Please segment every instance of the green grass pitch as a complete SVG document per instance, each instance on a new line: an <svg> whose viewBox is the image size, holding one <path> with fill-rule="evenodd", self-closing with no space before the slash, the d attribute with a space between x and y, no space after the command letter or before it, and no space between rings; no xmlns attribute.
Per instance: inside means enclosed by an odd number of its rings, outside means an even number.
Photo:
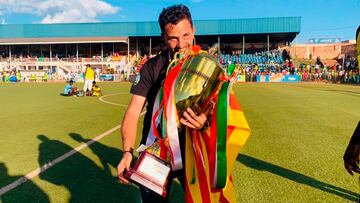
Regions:
<svg viewBox="0 0 360 203"><path fill-rule="evenodd" d="M233 169L233 178L238 202L357 202L359 189L358 176L350 177L343 167L342 156L351 135L360 117L360 86L304 83L294 84L273 84L244 83L233 86L235 93L242 107L252 131L249 139L239 155ZM62 155L93 138L120 124L126 107L101 102L97 97L68 97L60 96L66 83L9 84L0 83L0 189L24 175ZM74 155L0 197L0 202L141 202L136 186L119 184L116 176L116 167L122 155L120 134L118 130ZM130 100L129 83L99 83L108 102L126 105ZM182 190L178 183L174 183L171 195L171 202L183 202ZM82 88L82 83L78 83L74 85ZM139 134L141 128L139 123Z"/></svg>

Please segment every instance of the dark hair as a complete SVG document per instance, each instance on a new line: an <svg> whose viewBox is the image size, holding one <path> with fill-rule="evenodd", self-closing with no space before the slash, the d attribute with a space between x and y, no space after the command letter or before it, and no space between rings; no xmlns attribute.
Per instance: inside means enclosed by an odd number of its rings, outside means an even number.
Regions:
<svg viewBox="0 0 360 203"><path fill-rule="evenodd" d="M174 5L163 9L159 16L159 17L158 21L161 29L162 34L164 33L165 25L170 23L175 25L180 21L184 19L188 19L192 27L193 25L193 24L190 12L187 6L186 6L182 4L177 4L179 5Z"/></svg>

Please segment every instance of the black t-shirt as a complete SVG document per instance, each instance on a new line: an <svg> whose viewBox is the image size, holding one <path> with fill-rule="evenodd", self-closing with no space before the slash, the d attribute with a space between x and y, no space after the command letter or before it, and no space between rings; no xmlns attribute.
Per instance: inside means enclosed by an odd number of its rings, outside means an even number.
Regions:
<svg viewBox="0 0 360 203"><path fill-rule="evenodd" d="M147 136L151 126L151 122L153 106L158 92L161 87L164 80L166 76L166 70L169 64L169 51L165 51L153 58L147 61L142 67L138 77L134 82L131 88L130 93L132 94L146 97L147 101L146 113L144 118L141 144L146 144ZM185 166L185 152L184 148L185 144L185 136L184 134L185 130L183 126L183 129L179 131L179 139L183 166ZM173 177L178 177L183 187L185 182L184 168L183 170L177 171L173 174Z"/></svg>
<svg viewBox="0 0 360 203"><path fill-rule="evenodd" d="M141 69L139 74L133 84L131 88L130 93L136 95L146 97L147 101L146 113L144 118L142 136L141 145L146 143L147 136L150 129L152 114L153 106L158 92L166 75L166 70L169 63L169 51L165 51L160 54L153 58L152 58L145 63Z"/></svg>

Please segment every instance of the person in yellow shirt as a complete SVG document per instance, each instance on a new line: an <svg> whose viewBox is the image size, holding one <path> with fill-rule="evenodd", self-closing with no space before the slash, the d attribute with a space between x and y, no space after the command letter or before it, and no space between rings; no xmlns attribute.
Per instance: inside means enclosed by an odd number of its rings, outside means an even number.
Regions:
<svg viewBox="0 0 360 203"><path fill-rule="evenodd" d="M17 82L20 82L21 80L21 75L20 71L17 71L16 74Z"/></svg>
<svg viewBox="0 0 360 203"><path fill-rule="evenodd" d="M91 95L94 96L101 96L102 94L101 89L98 85L97 86L95 81L94 80L92 83Z"/></svg>
<svg viewBox="0 0 360 203"><path fill-rule="evenodd" d="M89 65L91 64L87 64L86 66L85 75L85 81L83 89L84 92L89 91L92 89L92 82L95 81L95 72L91 66Z"/></svg>

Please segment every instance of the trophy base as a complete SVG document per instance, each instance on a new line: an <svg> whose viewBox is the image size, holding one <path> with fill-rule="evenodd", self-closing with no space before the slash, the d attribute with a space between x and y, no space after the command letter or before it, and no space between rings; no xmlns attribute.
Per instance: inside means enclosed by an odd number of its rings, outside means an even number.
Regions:
<svg viewBox="0 0 360 203"><path fill-rule="evenodd" d="M143 186L149 189L163 197L166 197L167 195L166 189L171 169L169 164L161 159L146 151L141 153L141 154L138 160L135 165L135 167L125 174L126 178L138 185Z"/></svg>

